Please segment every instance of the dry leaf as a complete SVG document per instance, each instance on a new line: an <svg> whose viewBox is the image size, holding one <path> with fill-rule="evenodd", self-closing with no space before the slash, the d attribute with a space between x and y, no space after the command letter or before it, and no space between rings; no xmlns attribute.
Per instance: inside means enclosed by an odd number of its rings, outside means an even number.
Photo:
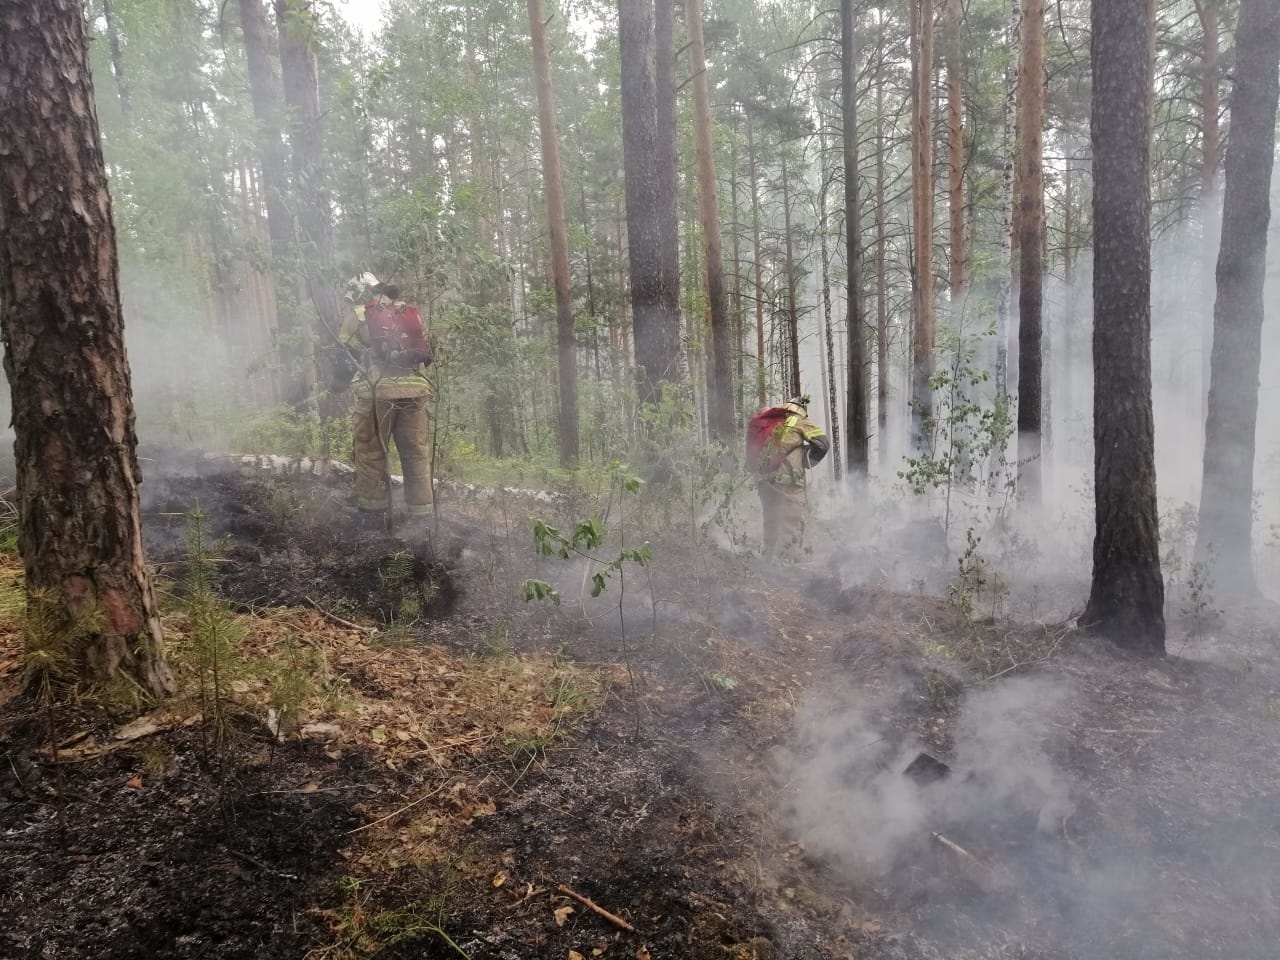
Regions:
<svg viewBox="0 0 1280 960"><path fill-rule="evenodd" d="M372 740L376 743L382 743L386 741L387 733L385 727L377 727L372 729L370 735Z"/></svg>
<svg viewBox="0 0 1280 960"><path fill-rule="evenodd" d="M568 953L568 960L585 960L582 954L575 950L570 949Z"/></svg>
<svg viewBox="0 0 1280 960"><path fill-rule="evenodd" d="M134 776L125 782L125 787L136 790L141 790L143 783L141 776Z"/></svg>
<svg viewBox="0 0 1280 960"><path fill-rule="evenodd" d="M499 872L492 877L492 886L495 888L501 888L507 881L507 876L505 873Z"/></svg>
<svg viewBox="0 0 1280 960"><path fill-rule="evenodd" d="M566 906L554 909L555 922L558 927L563 927L567 919L575 910L573 906Z"/></svg>
<svg viewBox="0 0 1280 960"><path fill-rule="evenodd" d="M636 960L651 960L651 954L643 944L637 950L635 956Z"/></svg>

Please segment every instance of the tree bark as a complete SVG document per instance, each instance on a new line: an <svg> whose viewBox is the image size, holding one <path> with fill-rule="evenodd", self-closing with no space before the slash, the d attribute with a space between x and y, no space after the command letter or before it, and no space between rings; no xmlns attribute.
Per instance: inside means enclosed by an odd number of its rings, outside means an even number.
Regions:
<svg viewBox="0 0 1280 960"><path fill-rule="evenodd" d="M1008 410L1008 351L1012 295L1014 214L1015 144L1018 64L1021 41L1021 0L1010 0L1010 17L1007 29L1010 63L1005 80L1005 98L1001 136L1003 163L1000 244L997 274L996 309L997 314L995 380L997 404L1004 410ZM1002 458L1006 451L1000 450Z"/></svg>
<svg viewBox="0 0 1280 960"><path fill-rule="evenodd" d="M705 245L707 287L711 324L711 359L708 382L708 411L711 438L727 443L734 433L729 318L724 276L721 229L717 190L710 100L703 36L701 0L686 0L686 27L689 38L689 55L693 86L694 120L699 188L699 213Z"/></svg>
<svg viewBox="0 0 1280 960"><path fill-rule="evenodd" d="M862 285L862 264L856 86L855 14L853 0L841 0L841 98L846 256L848 273L847 292L848 380L846 403L846 454L850 478L866 477L868 469L868 442L869 428L866 350L866 329Z"/></svg>
<svg viewBox="0 0 1280 960"><path fill-rule="evenodd" d="M321 108L316 43L317 22L312 0L275 0L285 101L290 113L289 127L297 201L299 235L295 239L298 272L308 301L319 323L316 331L298 324L306 353L316 358L307 373L313 370L325 384L335 377L335 360L345 352L338 341L339 320L338 281L334 260L324 123ZM314 348L319 334L320 351Z"/></svg>
<svg viewBox="0 0 1280 960"><path fill-rule="evenodd" d="M911 184L914 216L913 351L912 374L912 424L913 446L917 451L924 448L924 423L932 414L932 389L930 383L934 368L935 321L933 283L933 230L934 216L932 111L933 73L933 0L912 0L913 41L912 48L911 142L912 164Z"/></svg>
<svg viewBox="0 0 1280 960"><path fill-rule="evenodd" d="M567 467L576 466L579 455L579 416L577 392L577 345L571 291L569 252L565 221L563 182L556 125L550 65L542 0L527 0L538 103L541 150L550 240L551 265L556 303L559 382L559 444L561 465Z"/></svg>
<svg viewBox="0 0 1280 960"><path fill-rule="evenodd" d="M1278 105L1280 101L1280 8L1271 0L1241 0L1225 174L1222 241L1217 262L1217 292L1196 557L1209 564L1215 584L1228 595L1247 596L1258 593L1252 547L1253 486L1268 233Z"/></svg>
<svg viewBox="0 0 1280 960"><path fill-rule="evenodd" d="M4 367L11 388L21 545L29 609L50 615L76 644L72 653L82 678L100 681L126 674L155 696L172 692L175 684L163 657L161 627L143 549L140 527L135 422L120 303L115 233L89 69L83 8L79 0L0 0L0 331L4 339ZM89 635L75 638L77 622Z"/></svg>
<svg viewBox="0 0 1280 960"><path fill-rule="evenodd" d="M875 208L876 254L877 340L877 445L879 462L883 467L888 461L889 380L887 295L888 291L888 247L886 213L886 155L887 145L884 127L884 79L881 75L876 82L876 185ZM884 26L881 22L878 39L878 62L882 71L884 62Z"/></svg>
<svg viewBox="0 0 1280 960"><path fill-rule="evenodd" d="M791 224L791 197L787 156L784 149L781 161L782 195L784 218L784 245L787 292L787 340L788 362L788 388L790 397L799 397L802 392L802 386L799 351L797 285Z"/></svg>
<svg viewBox="0 0 1280 960"><path fill-rule="evenodd" d="M621 95L626 212L635 357L641 404L651 404L659 398L662 384L672 382L678 373L663 350L666 316L662 296L662 217L658 193L659 169L655 76L653 0L619 0L619 38L621 58Z"/></svg>
<svg viewBox="0 0 1280 960"><path fill-rule="evenodd" d="M758 173L753 121L748 111L747 119L747 143L752 215L753 255L754 277L753 283L755 304L757 363L757 402L762 406L766 403L768 379L766 360L766 348L764 326L764 292L762 275L763 265L761 238L761 217Z"/></svg>
<svg viewBox="0 0 1280 960"><path fill-rule="evenodd" d="M266 14L261 0L240 0L239 4L251 98L257 127L256 137L262 173L262 194L267 214L267 227L272 253L274 286L276 296L281 395L286 402L296 404L305 397L306 387L303 354L303 334L297 316L297 294L293 279L293 223L286 198L288 190L287 157L282 139L283 121L282 92L271 63L271 45Z"/></svg>
<svg viewBox="0 0 1280 960"><path fill-rule="evenodd" d="M818 117L819 159L818 233L820 244L820 273L822 308L823 368L823 392L828 413L833 475L837 482L842 479L843 471L838 393L838 381L836 375L830 268L828 192L833 181L827 164L828 148L826 132L828 117L824 85L820 80L815 85L815 111Z"/></svg>
<svg viewBox="0 0 1280 960"><path fill-rule="evenodd" d="M1044 0L1023 0L1018 101L1019 265L1018 412L1019 496L1036 503L1041 496L1042 436L1042 342L1044 218L1043 175L1044 55Z"/></svg>
<svg viewBox="0 0 1280 960"><path fill-rule="evenodd" d="M119 25L114 11L113 0L103 0L103 12L106 23L110 56L115 83L123 117L126 125L131 125L133 117L131 91L124 65Z"/></svg>
<svg viewBox="0 0 1280 960"><path fill-rule="evenodd" d="M949 252L949 278L953 323L958 329L963 309L967 284L966 270L967 266L965 237L964 158L963 48L962 44L963 0L947 0L948 41L947 54L949 213L950 247Z"/></svg>
<svg viewBox="0 0 1280 960"><path fill-rule="evenodd" d="M679 128L676 80L675 7L678 0L654 0L655 66L655 90L658 182L657 187L661 235L660 250L660 300L663 312L661 346L664 367L678 374L681 369L681 331L678 203L680 195L677 133Z"/></svg>
<svg viewBox="0 0 1280 960"><path fill-rule="evenodd" d="M1164 588L1160 568L1151 383L1150 332L1150 145L1148 129L1151 60L1146 56L1151 25L1144 0L1092 4L1092 108L1091 135L1094 160L1094 363L1095 533L1092 590L1081 623L1094 627L1119 645L1142 652L1164 653Z"/></svg>

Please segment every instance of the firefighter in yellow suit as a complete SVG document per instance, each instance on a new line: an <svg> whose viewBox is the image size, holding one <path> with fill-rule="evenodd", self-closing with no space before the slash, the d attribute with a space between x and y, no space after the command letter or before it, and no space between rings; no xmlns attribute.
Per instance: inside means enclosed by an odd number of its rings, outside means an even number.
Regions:
<svg viewBox="0 0 1280 960"><path fill-rule="evenodd" d="M765 446L765 459L772 462L781 456L781 463L774 471L760 477L757 485L762 511L764 557L770 560L777 558L799 559L803 549L804 527L807 498L806 489L806 471L822 460L829 451L830 445L826 433L807 415L808 395L789 399L782 407L789 415L774 431Z"/></svg>
<svg viewBox="0 0 1280 960"><path fill-rule="evenodd" d="M380 283L369 273L348 282L346 298L351 305L340 332L340 340L349 350L363 356L353 382L353 456L356 473L356 505L361 511L384 511L387 507L387 454L393 441L402 464L406 510L410 516L432 516L434 507L431 449L431 415L432 387L426 375L432 352L417 309L401 300L397 286ZM382 334L382 326L369 323L373 315L392 317L401 336L394 342Z"/></svg>

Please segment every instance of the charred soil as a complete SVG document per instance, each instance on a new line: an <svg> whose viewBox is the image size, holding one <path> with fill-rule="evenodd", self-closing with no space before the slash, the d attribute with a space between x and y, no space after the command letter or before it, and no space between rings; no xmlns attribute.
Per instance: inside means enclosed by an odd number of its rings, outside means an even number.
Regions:
<svg viewBox="0 0 1280 960"><path fill-rule="evenodd" d="M432 958L623 958L1268 957L1280 928L1277 898L1277 669L1264 622L1237 622L1165 661L1132 660L1059 624L957 623L942 600L845 585L804 566L778 572L677 538L652 544L655 564L622 570L598 599L587 590L590 565L536 557L526 519L532 511L567 528L574 516L519 502L451 503L441 525L393 531L346 508L343 478L270 477L197 461L147 484L145 528L152 557L176 597L182 594L193 510L199 504L217 586L244 633L244 668L227 693L232 719L225 748L214 747L199 703L151 713L154 729L132 740L104 706L65 707L59 778L37 704L16 692L22 645L11 628L0 646L5 762L0 774L0 957ZM301 650L313 685L291 726L271 712ZM554 582L561 605L520 603L519 584L529 576ZM915 780L901 772L922 751L945 762L945 775ZM167 624L179 647L187 625L177 611Z"/></svg>

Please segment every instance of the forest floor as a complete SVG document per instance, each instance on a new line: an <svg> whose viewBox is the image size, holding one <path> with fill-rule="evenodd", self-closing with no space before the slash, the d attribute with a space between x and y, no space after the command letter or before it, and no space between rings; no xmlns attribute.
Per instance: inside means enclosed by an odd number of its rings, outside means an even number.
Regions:
<svg viewBox="0 0 1280 960"><path fill-rule="evenodd" d="M597 599L588 597L593 562L539 557L532 548L531 513L567 529L599 503L570 498L550 504L512 493L448 502L439 530L386 532L344 507L348 478L278 477L192 456L157 465L145 483L144 525L183 695L139 718L127 690L98 691L50 711L22 689L21 567L12 555L0 561L0 958L114 958L674 958L1272 958L1280 929L1280 633L1269 611L1214 612L1203 604L1171 626L1171 657L1140 660L1034 613L1046 598L984 620L941 570L923 571L910 592L838 579L847 545L827 537L811 562L772 570L688 536L654 537L651 565L623 564ZM191 512L198 506L218 604L191 605ZM532 576L555 584L563 602L521 602L521 583ZM912 562L884 553L879 569ZM924 751L949 766L912 761Z"/></svg>

